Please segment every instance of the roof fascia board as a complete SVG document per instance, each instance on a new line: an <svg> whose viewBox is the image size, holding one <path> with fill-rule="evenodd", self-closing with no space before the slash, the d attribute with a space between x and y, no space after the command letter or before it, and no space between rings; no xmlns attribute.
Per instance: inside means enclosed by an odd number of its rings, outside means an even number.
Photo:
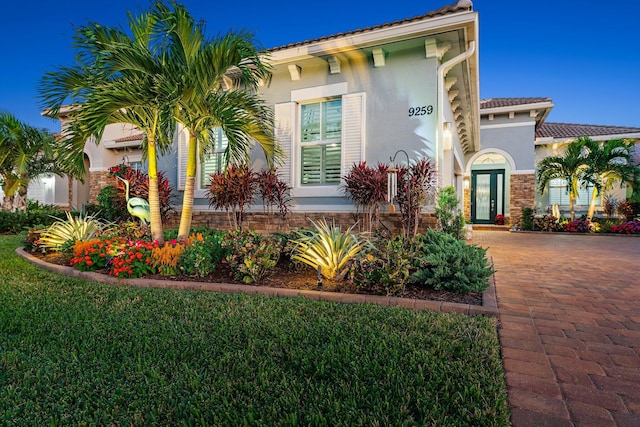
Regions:
<svg viewBox="0 0 640 427"><path fill-rule="evenodd" d="M636 133L616 134L596 135L588 136L588 138L594 141L607 141L617 139L625 139L640 140L640 132ZM537 137L534 142L535 145L541 145L560 144L569 143L579 138L580 137Z"/></svg>
<svg viewBox="0 0 640 427"><path fill-rule="evenodd" d="M508 113L513 111L518 112L534 110L549 109L553 108L554 104L551 102L543 102L537 103L522 104L509 106L489 108L481 108L481 115Z"/></svg>
<svg viewBox="0 0 640 427"><path fill-rule="evenodd" d="M477 13L473 11L466 11L440 17L426 18L424 20L375 29L363 32L298 46L294 46L269 53L269 62L273 65L299 60L312 58L323 55L353 50L401 40L411 37L417 37L432 34L436 31L443 32L470 25L475 24Z"/></svg>

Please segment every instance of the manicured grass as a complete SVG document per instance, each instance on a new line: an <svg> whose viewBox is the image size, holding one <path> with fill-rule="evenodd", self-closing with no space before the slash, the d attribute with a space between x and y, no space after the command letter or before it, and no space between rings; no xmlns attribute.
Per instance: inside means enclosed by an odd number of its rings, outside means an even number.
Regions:
<svg viewBox="0 0 640 427"><path fill-rule="evenodd" d="M441 313L415 312L399 308L319 302L309 300L109 286L61 276L38 269L13 253L20 244L19 236L0 236L0 424L18 425L194 425L465 425L504 426L510 424L506 393L494 318Z"/></svg>

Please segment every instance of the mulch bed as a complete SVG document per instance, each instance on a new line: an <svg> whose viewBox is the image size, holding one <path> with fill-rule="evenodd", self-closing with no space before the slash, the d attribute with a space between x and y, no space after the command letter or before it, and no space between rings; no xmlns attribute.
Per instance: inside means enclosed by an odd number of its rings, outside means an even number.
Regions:
<svg viewBox="0 0 640 427"><path fill-rule="evenodd" d="M279 263L261 283L251 285L279 288L360 294L372 294L366 290L358 287L346 280L339 281L322 278L322 284L318 283L317 273L309 268L304 268L297 270L293 270L284 263ZM482 293L459 294L452 292L435 290L411 285L407 285L403 293L395 296L400 297L475 305L482 306L483 302ZM174 276L154 275L148 275L144 278L159 280L177 280L193 282L243 284L234 278L230 269L223 265L208 276L203 278L197 278L181 275ZM68 266L68 259L56 253L47 254L33 253L33 255L46 261L55 264Z"/></svg>

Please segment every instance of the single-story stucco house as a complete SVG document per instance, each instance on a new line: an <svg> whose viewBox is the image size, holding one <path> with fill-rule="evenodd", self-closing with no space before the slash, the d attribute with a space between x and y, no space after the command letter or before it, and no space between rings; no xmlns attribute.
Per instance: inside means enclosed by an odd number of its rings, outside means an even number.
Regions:
<svg viewBox="0 0 640 427"><path fill-rule="evenodd" d="M585 135L597 140L628 137L640 142L640 128L547 123L546 119L553 106L551 98L479 98L478 15L470 1L461 1L416 17L273 48L269 51L273 74L270 83L261 87L261 95L274 112L277 140L287 158L278 173L292 186L292 214L331 213L349 215L355 208L339 189L340 179L355 162L366 161L369 165L406 157L394 155L403 149L412 160L429 156L437 166L440 187L453 184L461 198L466 217L474 223L493 223L496 214L504 214L511 223L518 223L522 208L533 207L542 210L553 204L565 205L565 197L560 184L540 196L535 190L535 167L541 158L556 152L574 138ZM59 178L47 178L32 186L30 197L65 207L79 208L85 203L94 201L101 188L108 184L108 168L123 162L142 167L140 145L143 137L138 130L126 125L109 125L98 145L88 141L85 150L85 163L89 174L85 183ZM159 159L158 165L179 192L184 189L187 132L178 128L172 152ZM207 175L220 167L219 154L214 153L200 160L195 205L195 224L212 214L205 196ZM257 149L252 157L253 167L259 170L265 163ZM224 138L221 134L218 151L224 150ZM63 111L60 117L63 130L66 118Z"/></svg>

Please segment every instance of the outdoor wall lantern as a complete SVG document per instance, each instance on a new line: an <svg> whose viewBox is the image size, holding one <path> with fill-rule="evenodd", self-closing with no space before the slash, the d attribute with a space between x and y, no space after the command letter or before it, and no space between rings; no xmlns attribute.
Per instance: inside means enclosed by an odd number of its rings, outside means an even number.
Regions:
<svg viewBox="0 0 640 427"><path fill-rule="evenodd" d="M451 150L452 146L452 122L443 122L443 146L444 150Z"/></svg>

